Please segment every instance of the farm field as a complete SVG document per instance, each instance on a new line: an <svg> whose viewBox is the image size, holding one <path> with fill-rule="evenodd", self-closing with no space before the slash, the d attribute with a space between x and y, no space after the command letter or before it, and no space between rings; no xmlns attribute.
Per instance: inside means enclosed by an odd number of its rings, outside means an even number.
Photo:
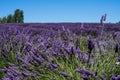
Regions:
<svg viewBox="0 0 120 80"><path fill-rule="evenodd" d="M98 23L15 23L17 24L10 23L8 24L0 24L0 79L3 80L120 80L120 25L118 24L106 23L104 26Z"/></svg>

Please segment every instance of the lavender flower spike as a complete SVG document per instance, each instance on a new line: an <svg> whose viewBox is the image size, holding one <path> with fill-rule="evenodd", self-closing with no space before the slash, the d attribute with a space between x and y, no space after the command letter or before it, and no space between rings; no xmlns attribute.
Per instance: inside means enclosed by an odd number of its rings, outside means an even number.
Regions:
<svg viewBox="0 0 120 80"><path fill-rule="evenodd" d="M65 72L60 72L58 73L67 78L71 77L71 75Z"/></svg>
<svg viewBox="0 0 120 80"><path fill-rule="evenodd" d="M89 80L87 75L86 74L82 74L81 76L83 80Z"/></svg>
<svg viewBox="0 0 120 80"><path fill-rule="evenodd" d="M120 63L120 55L117 59Z"/></svg>
<svg viewBox="0 0 120 80"><path fill-rule="evenodd" d="M92 37L90 36L88 36L88 43L87 43L89 51L87 52L91 53L91 51L92 51L94 47L94 43L92 41Z"/></svg>
<svg viewBox="0 0 120 80"><path fill-rule="evenodd" d="M90 75L94 77L95 77L95 74L92 72L86 69L84 69L80 67L81 68L76 69L75 72L79 72L79 73L88 75L89 76Z"/></svg>

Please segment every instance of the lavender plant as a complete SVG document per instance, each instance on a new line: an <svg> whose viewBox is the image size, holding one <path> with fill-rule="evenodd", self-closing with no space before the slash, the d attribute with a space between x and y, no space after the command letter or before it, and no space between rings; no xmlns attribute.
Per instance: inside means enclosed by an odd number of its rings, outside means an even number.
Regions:
<svg viewBox="0 0 120 80"><path fill-rule="evenodd" d="M100 42L104 43L105 54L101 54L98 50L97 42L93 39L97 37L92 36L88 38L84 35L81 36L81 35L74 33L74 29L73 32L70 27L64 27L66 26L56 28L54 27L36 27L39 25L33 26L35 27L29 26L26 27L22 26L10 26L5 28L0 34L0 74L1 72L0 78L3 80L82 80L80 79L87 80L102 80L119 79L120 68L119 57L114 56L115 52L114 48L115 46L109 43L113 44L115 43L111 42L115 40L111 39L113 37L108 37L109 33L102 33L105 34L103 39L98 42ZM119 52L118 47L116 47L116 52ZM83 34L84 34L84 29L82 33ZM102 46L103 46L102 44L98 44ZM86 36L88 36L91 34L87 33L90 34ZM92 50L95 49L95 51ZM76 31L78 30L77 28ZM90 54L87 53L89 52Z"/></svg>

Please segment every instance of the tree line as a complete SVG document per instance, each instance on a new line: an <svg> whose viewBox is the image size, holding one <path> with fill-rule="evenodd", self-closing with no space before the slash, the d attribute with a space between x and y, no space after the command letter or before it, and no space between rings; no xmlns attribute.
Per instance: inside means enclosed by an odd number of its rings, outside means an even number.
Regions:
<svg viewBox="0 0 120 80"><path fill-rule="evenodd" d="M24 15L23 10L17 9L15 10L13 15L11 14L10 14L7 16L0 18L0 23L23 23L24 21Z"/></svg>
<svg viewBox="0 0 120 80"><path fill-rule="evenodd" d="M119 24L120 24L120 20L119 22L116 23Z"/></svg>

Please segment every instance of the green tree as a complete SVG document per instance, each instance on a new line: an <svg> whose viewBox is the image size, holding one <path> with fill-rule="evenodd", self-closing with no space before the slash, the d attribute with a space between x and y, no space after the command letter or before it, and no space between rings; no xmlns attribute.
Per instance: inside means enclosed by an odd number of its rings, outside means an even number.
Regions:
<svg viewBox="0 0 120 80"><path fill-rule="evenodd" d="M24 17L22 9L19 13L19 15L18 22L23 23L24 21Z"/></svg>
<svg viewBox="0 0 120 80"><path fill-rule="evenodd" d="M0 24L2 20L0 17Z"/></svg>
<svg viewBox="0 0 120 80"><path fill-rule="evenodd" d="M14 22L17 23L23 23L24 22L24 18L23 11L19 9L16 9L14 13Z"/></svg>
<svg viewBox="0 0 120 80"><path fill-rule="evenodd" d="M14 21L13 22L13 18L12 14L9 14L7 17L7 23L13 23Z"/></svg>
<svg viewBox="0 0 120 80"><path fill-rule="evenodd" d="M18 23L18 19L19 11L21 10L17 9L16 9L14 13L14 22L17 23Z"/></svg>
<svg viewBox="0 0 120 80"><path fill-rule="evenodd" d="M116 24L120 24L120 20L119 22Z"/></svg>
<svg viewBox="0 0 120 80"><path fill-rule="evenodd" d="M3 17L1 23L7 23L7 18L5 17Z"/></svg>
<svg viewBox="0 0 120 80"><path fill-rule="evenodd" d="M16 9L14 13L14 15L10 14L7 16L7 19L6 17L0 18L0 23L23 23L24 21L24 15L23 10L17 9Z"/></svg>

